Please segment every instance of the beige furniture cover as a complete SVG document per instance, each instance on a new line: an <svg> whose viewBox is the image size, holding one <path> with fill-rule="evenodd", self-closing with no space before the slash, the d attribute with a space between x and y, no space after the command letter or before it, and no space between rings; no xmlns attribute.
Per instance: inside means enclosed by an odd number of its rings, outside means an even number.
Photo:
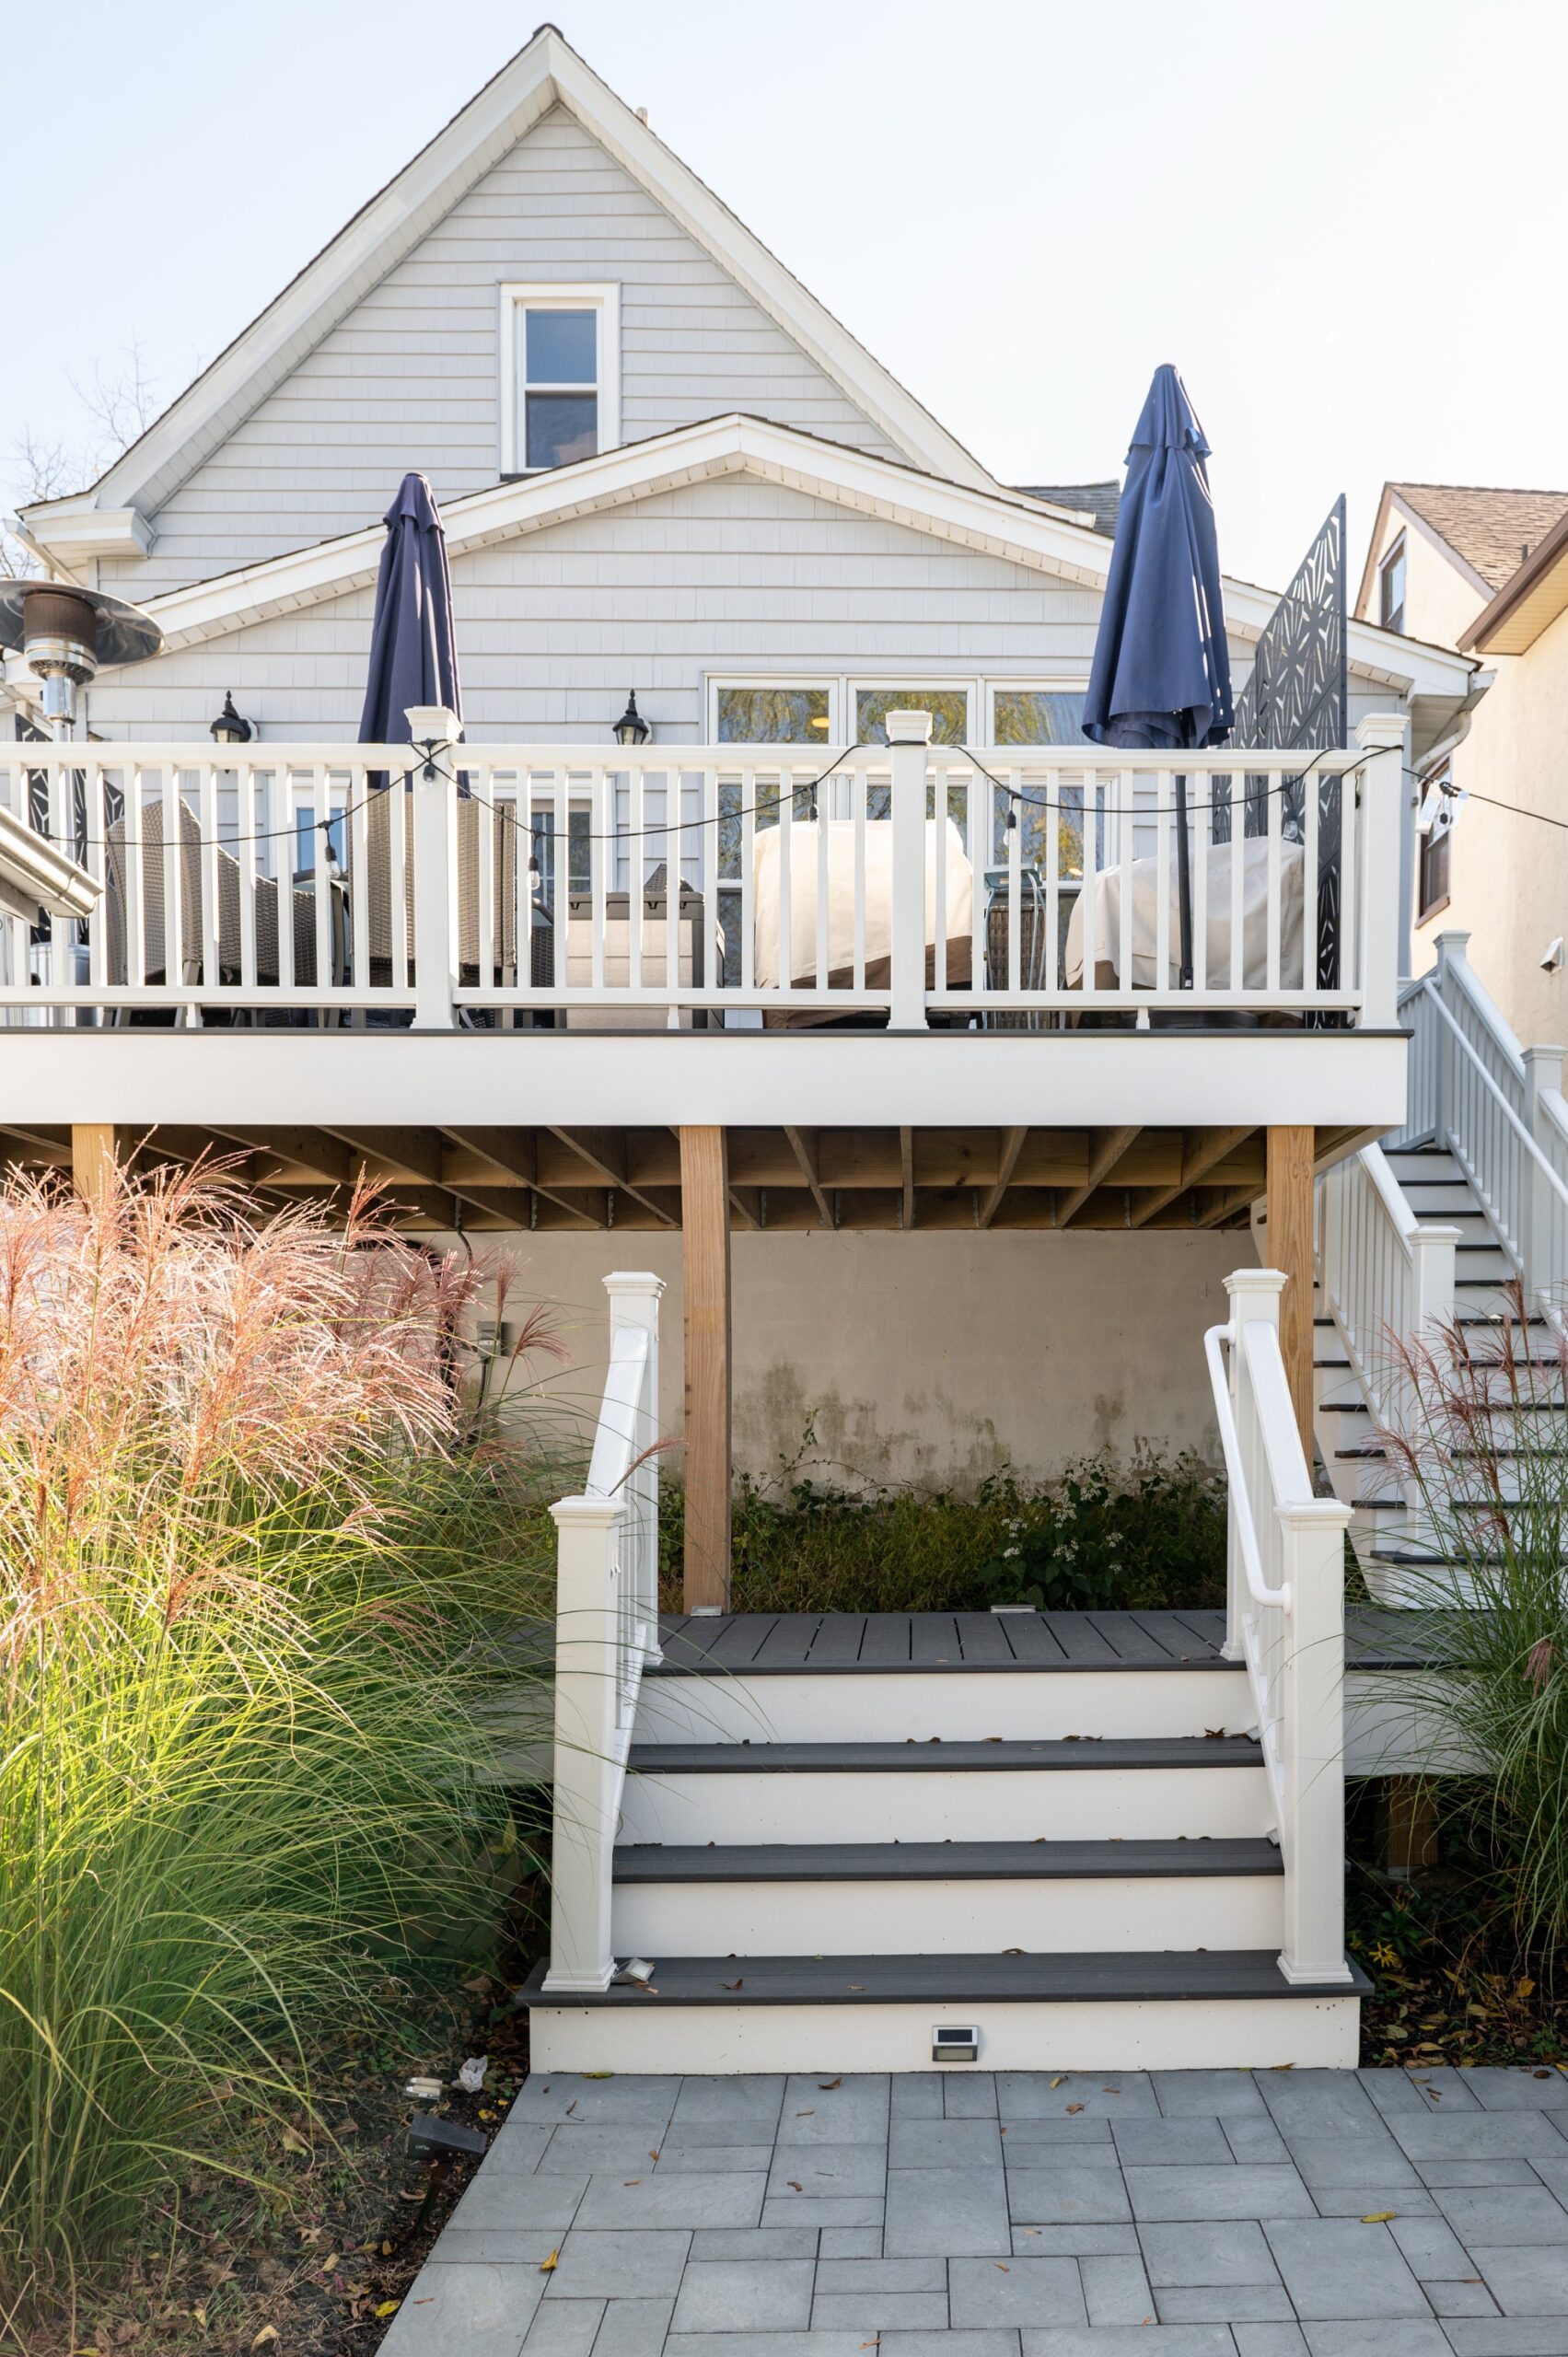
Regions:
<svg viewBox="0 0 1568 2357"><path fill-rule="evenodd" d="M832 988L850 989L854 981L854 915L855 823L852 820L806 820L790 827L790 985L811 989L818 981L817 961L819 835L826 825L828 878L827 982ZM890 976L892 824L875 819L865 826L865 987L884 990ZM780 983L780 884L783 830L776 825L756 834L754 845L754 974L759 989ZM958 830L950 819L944 822L947 947L945 985L966 985L970 973L973 876ZM925 930L928 985L935 967L937 821L926 820Z"/></svg>
<svg viewBox="0 0 1568 2357"><path fill-rule="evenodd" d="M1197 856L1206 858L1206 939L1193 943L1194 987L1224 990L1231 987L1231 899L1233 843L1214 844L1193 858L1194 925L1198 911ZM1242 987L1258 992L1267 988L1269 843L1265 838L1247 838L1242 848ZM1280 844L1280 988L1303 988L1304 853L1299 845ZM1156 988L1157 861L1151 857L1132 862L1131 981L1134 990ZM1115 866L1095 878L1096 974L1092 988L1118 988L1123 870ZM1080 894L1067 927L1065 977L1067 988L1084 988L1085 902ZM1169 921L1167 988L1177 986L1180 940L1178 873L1173 846L1168 869Z"/></svg>

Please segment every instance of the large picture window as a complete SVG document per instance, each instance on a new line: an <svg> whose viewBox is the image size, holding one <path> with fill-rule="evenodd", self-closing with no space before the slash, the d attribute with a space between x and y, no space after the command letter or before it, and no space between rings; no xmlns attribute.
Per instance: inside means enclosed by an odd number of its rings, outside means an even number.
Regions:
<svg viewBox="0 0 1568 2357"><path fill-rule="evenodd" d="M969 729L970 694L967 688L935 687L904 683L891 686L856 687L854 692L854 732L857 742L886 744L886 717L890 711L926 710L932 714L932 742L955 746L967 740Z"/></svg>
<svg viewBox="0 0 1568 2357"><path fill-rule="evenodd" d="M716 741L722 744L825 744L830 739L831 691L828 686L763 684L720 686L715 691Z"/></svg>
<svg viewBox="0 0 1568 2357"><path fill-rule="evenodd" d="M992 742L998 746L1058 746L1086 749L1082 726L1086 690L1077 686L1021 688L997 687L993 690Z"/></svg>
<svg viewBox="0 0 1568 2357"><path fill-rule="evenodd" d="M501 473L510 476L544 471L588 458L620 440L618 290L612 285L503 286L501 315Z"/></svg>

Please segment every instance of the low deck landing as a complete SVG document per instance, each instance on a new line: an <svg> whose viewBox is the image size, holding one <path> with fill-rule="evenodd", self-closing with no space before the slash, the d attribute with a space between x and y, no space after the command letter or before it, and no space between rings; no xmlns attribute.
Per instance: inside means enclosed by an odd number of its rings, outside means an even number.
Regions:
<svg viewBox="0 0 1568 2357"><path fill-rule="evenodd" d="M1224 1613L1202 1609L1183 1612L1007 1612L671 1616L660 1624L665 1659L656 1674L745 1676L953 1670L973 1672L1236 1669L1223 1655ZM1420 1667L1424 1656L1422 1614L1352 1607L1346 1617L1346 1666L1363 1671Z"/></svg>

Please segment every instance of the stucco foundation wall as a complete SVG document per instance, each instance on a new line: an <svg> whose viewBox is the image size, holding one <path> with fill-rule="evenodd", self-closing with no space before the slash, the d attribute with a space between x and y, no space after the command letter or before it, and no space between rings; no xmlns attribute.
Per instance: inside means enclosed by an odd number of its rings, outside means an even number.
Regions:
<svg viewBox="0 0 1568 2357"><path fill-rule="evenodd" d="M762 1480L798 1460L817 1480L973 1483L1007 1463L1026 1476L1048 1476L1074 1456L1104 1446L1125 1455L1138 1440L1218 1454L1201 1342L1204 1328L1225 1316L1225 1275L1254 1259L1246 1235L937 1234L742 1233L733 1238L735 1466ZM535 1300L557 1304L573 1364L546 1385L563 1417L593 1411L601 1381L607 1334L601 1278L612 1269L650 1269L668 1282L661 1312L661 1426L678 1434L682 1412L680 1242L675 1235L486 1237L481 1258L506 1257L516 1272L506 1319Z"/></svg>

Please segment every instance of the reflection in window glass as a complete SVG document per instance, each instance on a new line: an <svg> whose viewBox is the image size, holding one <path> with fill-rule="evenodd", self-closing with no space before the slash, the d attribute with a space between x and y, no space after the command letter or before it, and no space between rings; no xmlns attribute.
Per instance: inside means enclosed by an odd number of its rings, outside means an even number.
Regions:
<svg viewBox="0 0 1568 2357"><path fill-rule="evenodd" d="M594 386L597 380L598 312L593 310L547 310L531 308L527 312L526 335L527 382L538 386Z"/></svg>
<svg viewBox="0 0 1568 2357"><path fill-rule="evenodd" d="M823 744L827 741L830 715L829 691L826 688L721 688L717 692L717 731L720 743Z"/></svg>
<svg viewBox="0 0 1568 2357"><path fill-rule="evenodd" d="M1081 745L1084 741L1082 725L1086 691L1074 689L1044 691L997 690L993 698L994 741L999 745Z"/></svg>
<svg viewBox="0 0 1568 2357"><path fill-rule="evenodd" d="M860 689L855 691L855 737L858 742L886 744L886 715L892 710L925 710L933 715L932 741L950 745L962 744L967 737L969 698L964 691L928 689L914 684L883 689Z"/></svg>
<svg viewBox="0 0 1568 2357"><path fill-rule="evenodd" d="M595 455L598 449L598 395L528 391L526 396L526 463L529 469L549 469Z"/></svg>

